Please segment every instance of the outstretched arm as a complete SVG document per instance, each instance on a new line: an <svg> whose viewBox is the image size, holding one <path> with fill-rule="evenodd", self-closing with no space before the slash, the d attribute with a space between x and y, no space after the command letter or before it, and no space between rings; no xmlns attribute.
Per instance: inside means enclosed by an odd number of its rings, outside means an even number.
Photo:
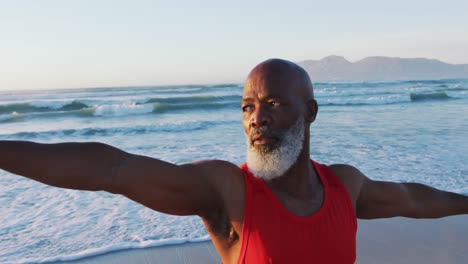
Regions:
<svg viewBox="0 0 468 264"><path fill-rule="evenodd" d="M238 168L230 163L219 161L211 161L180 165L176 165L152 158L131 154L102 143L73 143L43 144L20 141L0 141L0 169L57 187L93 191L102 190L114 193L122 194L142 204L155 210L171 214L184 215L195 214L202 215L211 209L221 207L223 186L229 176L238 173ZM227 177L218 177L222 175Z"/></svg>
<svg viewBox="0 0 468 264"><path fill-rule="evenodd" d="M363 183L357 203L357 214L359 218L369 219L399 216L414 218L438 218L453 215L464 214L468 214L468 197L454 193L443 191L418 183L398 183L378 181L371 180L366 177Z"/></svg>
<svg viewBox="0 0 468 264"><path fill-rule="evenodd" d="M453 215L464 214L468 214L468 196L440 190L418 183L399 183L379 181L375 181L370 179L357 169L348 165L337 165L341 168L337 169L342 176L340 178L347 178L348 184L346 184L352 196L354 193L356 211L358 218L365 219L386 218L400 216L414 218L438 218Z"/></svg>
<svg viewBox="0 0 468 264"><path fill-rule="evenodd" d="M116 173L128 154L120 150L107 145L96 143L72 143L44 144L22 141L0 141L0 168L15 174L27 177L40 182L57 187L84 190L102 190L113 191L115 187L113 180Z"/></svg>

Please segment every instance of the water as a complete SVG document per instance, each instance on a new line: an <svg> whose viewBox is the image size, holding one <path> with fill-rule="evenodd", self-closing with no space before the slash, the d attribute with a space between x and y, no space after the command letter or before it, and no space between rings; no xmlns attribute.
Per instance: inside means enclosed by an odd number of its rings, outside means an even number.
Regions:
<svg viewBox="0 0 468 264"><path fill-rule="evenodd" d="M103 142L133 153L146 155L179 164L202 159L224 159L240 165L245 160L245 142L240 121L241 117L240 104L242 86L234 84L211 86L144 87L133 87L21 92L0 92L0 140L29 140L41 142L88 141ZM468 84L468 80L439 80L431 81L379 82L367 83L315 83L315 95L319 105L318 117L311 129L311 157L322 163L347 163L355 166L373 179L397 181L416 181L449 191L468 194ZM39 262L80 258L120 249L144 247L209 239L206 231L198 217L174 217L147 209L123 197L103 192L89 192L57 189L0 170L0 263Z"/></svg>

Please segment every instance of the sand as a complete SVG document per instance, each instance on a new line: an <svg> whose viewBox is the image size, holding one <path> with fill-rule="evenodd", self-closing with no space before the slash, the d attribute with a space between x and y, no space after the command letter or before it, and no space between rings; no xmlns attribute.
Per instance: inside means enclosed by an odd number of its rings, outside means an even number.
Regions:
<svg viewBox="0 0 468 264"><path fill-rule="evenodd" d="M102 255L81 259L82 260L63 262L58 262L56 263L93 264L101 264L105 263L120 264L152 264L163 263L168 264L173 263L178 264L187 263L206 264L215 263L219 264L221 261L218 254L209 240L208 242L187 243L185 244L164 246L142 249L135 249L113 252Z"/></svg>
<svg viewBox="0 0 468 264"><path fill-rule="evenodd" d="M415 219L401 218L374 220L361 220L359 223L359 229L357 239L357 247L358 259L357 263L370 263L391 264L400 263L427 263L425 264L440 263L446 264L453 263L468 264L468 216L455 216L438 219Z"/></svg>
<svg viewBox="0 0 468 264"><path fill-rule="evenodd" d="M453 216L440 219L425 219L421 220L402 218L398 218L375 220L360 220L357 238L357 264L396 264L400 263L423 264L433 264L437 263L452 264L468 264L468 216ZM81 260L61 263L92 264L98 264L111 263L115 264L134 263L144 264L149 263L202 263L206 264L215 263L220 263L220 259L211 242L202 242L134 250L126 250L93 257L86 258Z"/></svg>

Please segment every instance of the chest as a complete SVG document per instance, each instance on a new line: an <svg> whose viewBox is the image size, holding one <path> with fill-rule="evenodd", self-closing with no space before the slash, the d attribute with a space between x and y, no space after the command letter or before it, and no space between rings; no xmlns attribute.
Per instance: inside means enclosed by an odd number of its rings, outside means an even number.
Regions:
<svg viewBox="0 0 468 264"><path fill-rule="evenodd" d="M271 202L279 205L279 209L294 215L302 217L310 216L314 214L319 211L323 204L324 200L324 193L323 188L324 187L320 186L304 199L300 199L295 197L273 189L271 191L273 195L271 195Z"/></svg>
<svg viewBox="0 0 468 264"><path fill-rule="evenodd" d="M241 251L241 263L302 263L306 259L315 260L310 263L353 263L355 259L356 244L356 220L352 210L352 206L347 198L342 196L329 189L320 207L311 214L303 217L291 213L281 204L261 194L256 194L251 207L246 209L246 214L244 218L244 245Z"/></svg>

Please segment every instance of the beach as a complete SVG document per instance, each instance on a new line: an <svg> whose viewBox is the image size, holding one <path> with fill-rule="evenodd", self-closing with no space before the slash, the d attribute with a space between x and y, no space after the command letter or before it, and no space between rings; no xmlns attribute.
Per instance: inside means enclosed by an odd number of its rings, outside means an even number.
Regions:
<svg viewBox="0 0 468 264"><path fill-rule="evenodd" d="M0 92L0 140L25 140L46 143L69 142L102 142L131 153L152 157L176 164L182 164L198 160L222 159L238 165L245 162L246 144L241 122L242 84L124 87L18 92ZM310 128L310 157L316 161L325 164L343 163L355 166L372 179L397 182L418 182L443 190L468 195L468 107L468 79L377 82L342 82L314 83L314 93L319 106L317 118ZM210 246L208 234L199 216L180 217L159 213L121 196L105 192L89 192L55 188L0 170L0 263L48 263L56 261L82 261L120 259L141 257L152 262L171 263L163 258L174 256L180 260L220 263ZM462 259L466 245L466 217L437 220L421 220L395 219L360 222L358 237L358 263L398 263L422 263L426 260L445 263ZM453 226L462 231L455 235Z"/></svg>
<svg viewBox="0 0 468 264"><path fill-rule="evenodd" d="M359 228L357 238L357 263L362 264L402 264L406 263L419 264L436 264L440 263L451 264L468 264L468 216L452 216L439 219L415 219L401 218L370 220L359 220ZM172 263L176 264L191 263L220 263L220 259L211 242L199 242L179 245L120 251L74 261L57 263L80 264L113 264L136 263L146 264L155 263Z"/></svg>
<svg viewBox="0 0 468 264"><path fill-rule="evenodd" d="M405 263L420 264L434 264L438 263L453 264L457 264L468 263L468 216L454 216L438 219L415 219L401 218L374 220L363 220L359 221L359 227L357 239L357 252L358 256L357 263L372 264L372 263L389 264Z"/></svg>

